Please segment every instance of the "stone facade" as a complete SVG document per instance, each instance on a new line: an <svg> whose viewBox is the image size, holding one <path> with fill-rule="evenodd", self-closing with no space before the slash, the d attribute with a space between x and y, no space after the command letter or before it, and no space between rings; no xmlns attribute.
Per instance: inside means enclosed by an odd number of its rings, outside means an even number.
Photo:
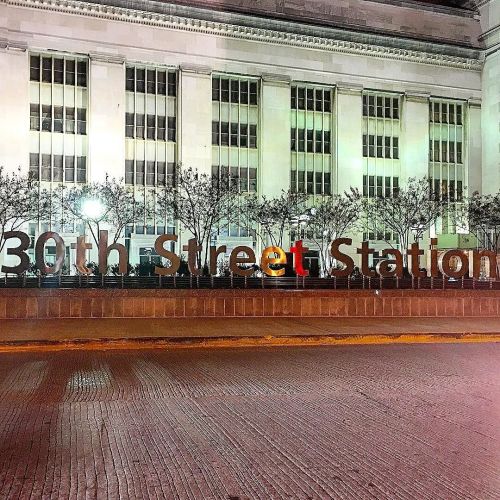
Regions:
<svg viewBox="0 0 500 500"><path fill-rule="evenodd" d="M214 158L210 133L213 117L212 96L212 74L228 74L256 78L259 83L259 105L257 191L270 196L290 187L290 87L297 81L332 88L332 191L341 193L350 186L361 188L368 161L362 154L362 97L365 89L401 97L399 176L404 178L429 174L429 99L435 98L463 105L464 189L491 192L500 188L499 137L500 128L498 38L499 5L496 0L481 2L480 17L472 11L441 5L425 5L408 2L349 0L338 2L235 2L231 1L161 2L112 0L83 2L72 0L0 0L0 135L2 143L0 164L8 169L27 168L34 138L30 131L30 53L68 55L89 58L87 132L82 148L87 148L87 181L100 180L107 174L123 178L128 149L125 133L125 113L129 104L126 91L126 65L176 69L178 86L176 102L177 132L174 161L210 172ZM132 249L152 243L137 234ZM379 173L390 175L394 167L380 164Z"/></svg>

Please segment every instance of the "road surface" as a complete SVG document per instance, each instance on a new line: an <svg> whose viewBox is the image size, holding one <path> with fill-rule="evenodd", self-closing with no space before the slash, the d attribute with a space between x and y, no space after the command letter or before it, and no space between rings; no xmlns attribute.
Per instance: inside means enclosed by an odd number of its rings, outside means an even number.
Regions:
<svg viewBox="0 0 500 500"><path fill-rule="evenodd" d="M380 499L491 499L500 497L500 344L478 344L353 346L94 351L21 352L0 354L0 499L51 498L281 499L375 498Z"/></svg>

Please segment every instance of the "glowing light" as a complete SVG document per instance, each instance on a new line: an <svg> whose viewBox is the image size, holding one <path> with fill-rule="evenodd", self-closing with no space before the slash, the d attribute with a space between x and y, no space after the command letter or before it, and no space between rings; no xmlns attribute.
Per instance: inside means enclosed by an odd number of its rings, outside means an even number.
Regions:
<svg viewBox="0 0 500 500"><path fill-rule="evenodd" d="M101 217L104 213L104 207L102 203L96 199L85 199L82 204L82 213L83 217L90 219L97 219Z"/></svg>

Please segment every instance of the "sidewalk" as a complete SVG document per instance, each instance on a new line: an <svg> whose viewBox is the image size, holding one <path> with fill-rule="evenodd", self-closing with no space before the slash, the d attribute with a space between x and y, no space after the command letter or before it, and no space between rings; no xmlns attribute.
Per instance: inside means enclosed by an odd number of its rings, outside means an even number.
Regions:
<svg viewBox="0 0 500 500"><path fill-rule="evenodd" d="M345 344L420 342L471 342L500 341L500 318L295 318L219 318L125 319L0 320L0 349L53 347L58 348L96 347L105 348L115 348L133 346L217 346L226 345Z"/></svg>

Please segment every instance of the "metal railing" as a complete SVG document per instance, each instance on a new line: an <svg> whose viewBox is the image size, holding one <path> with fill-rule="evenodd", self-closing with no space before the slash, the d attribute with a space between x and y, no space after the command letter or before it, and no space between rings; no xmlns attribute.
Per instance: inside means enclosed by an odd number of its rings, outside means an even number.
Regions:
<svg viewBox="0 0 500 500"><path fill-rule="evenodd" d="M483 289L500 290L500 280L489 279L485 280L467 278L461 279L441 278L413 278L409 277L401 278L344 278L286 277L252 277L230 276L226 277L188 276L103 276L60 275L56 276L31 277L23 276L4 276L0 278L0 288L50 288L73 289L87 288L118 289L295 289L299 290L332 289L346 290L351 289L366 289L370 290L391 289Z"/></svg>

